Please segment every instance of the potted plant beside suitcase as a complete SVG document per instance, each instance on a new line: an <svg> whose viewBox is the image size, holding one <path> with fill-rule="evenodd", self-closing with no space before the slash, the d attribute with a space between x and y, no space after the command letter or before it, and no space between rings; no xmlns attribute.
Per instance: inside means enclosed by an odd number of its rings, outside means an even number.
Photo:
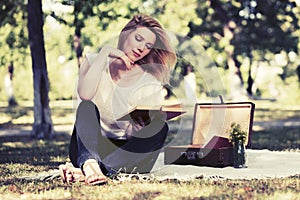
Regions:
<svg viewBox="0 0 300 200"><path fill-rule="evenodd" d="M246 140L247 136L247 132L241 129L241 128L240 124L234 123L232 123L229 135L229 141L232 143L233 147L233 167L236 168L243 168L247 167L246 164L245 145Z"/></svg>

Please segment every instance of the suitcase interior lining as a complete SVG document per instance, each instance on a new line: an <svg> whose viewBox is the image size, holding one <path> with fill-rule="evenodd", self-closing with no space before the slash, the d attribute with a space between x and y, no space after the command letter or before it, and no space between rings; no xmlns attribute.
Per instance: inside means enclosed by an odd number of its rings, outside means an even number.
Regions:
<svg viewBox="0 0 300 200"><path fill-rule="evenodd" d="M237 123L241 125L242 130L244 130L248 133L248 137L245 144L249 144L249 136L251 132L252 128L252 118L253 118L251 110L252 110L253 106L251 103L246 103L240 104L236 104L215 104L217 105L210 104L206 105L200 104L196 104L194 113L193 132L192 137L191 144L205 147L208 142L215 136L217 136L225 138L229 138L230 127L232 123Z"/></svg>

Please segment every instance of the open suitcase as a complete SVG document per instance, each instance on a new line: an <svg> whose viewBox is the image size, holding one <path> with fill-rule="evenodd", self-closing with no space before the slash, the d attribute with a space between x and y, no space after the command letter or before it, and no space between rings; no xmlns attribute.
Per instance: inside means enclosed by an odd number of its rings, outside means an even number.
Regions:
<svg viewBox="0 0 300 200"><path fill-rule="evenodd" d="M166 146L164 149L164 163L167 164L192 165L202 166L219 167L233 166L233 145L228 141L231 123L237 123L241 125L242 129L247 131L248 137L246 141L246 146L249 147L251 142L250 137L252 131L253 119L255 104L251 102L235 102L237 103L203 104L199 103L195 104L193 121L193 125L191 143L187 145L173 146Z"/></svg>

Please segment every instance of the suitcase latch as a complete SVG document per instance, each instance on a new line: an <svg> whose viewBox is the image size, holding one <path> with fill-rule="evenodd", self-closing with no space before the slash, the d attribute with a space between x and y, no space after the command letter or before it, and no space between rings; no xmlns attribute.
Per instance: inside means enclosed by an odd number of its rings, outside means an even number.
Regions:
<svg viewBox="0 0 300 200"><path fill-rule="evenodd" d="M202 152L188 151L184 151L186 152L181 152L181 155L186 157L188 161L189 160L195 160L198 156L198 158L202 158L204 157L204 153Z"/></svg>

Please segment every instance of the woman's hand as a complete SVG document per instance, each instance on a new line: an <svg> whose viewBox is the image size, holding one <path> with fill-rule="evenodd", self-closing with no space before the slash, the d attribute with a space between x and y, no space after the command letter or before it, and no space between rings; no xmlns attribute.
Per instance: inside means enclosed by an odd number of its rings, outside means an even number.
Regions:
<svg viewBox="0 0 300 200"><path fill-rule="evenodd" d="M133 61L122 51L118 49L110 47L105 47L109 52L109 57L119 59L121 60L123 64L125 64L127 70L129 70L133 68L134 66L134 61ZM115 59L113 62L117 62Z"/></svg>

